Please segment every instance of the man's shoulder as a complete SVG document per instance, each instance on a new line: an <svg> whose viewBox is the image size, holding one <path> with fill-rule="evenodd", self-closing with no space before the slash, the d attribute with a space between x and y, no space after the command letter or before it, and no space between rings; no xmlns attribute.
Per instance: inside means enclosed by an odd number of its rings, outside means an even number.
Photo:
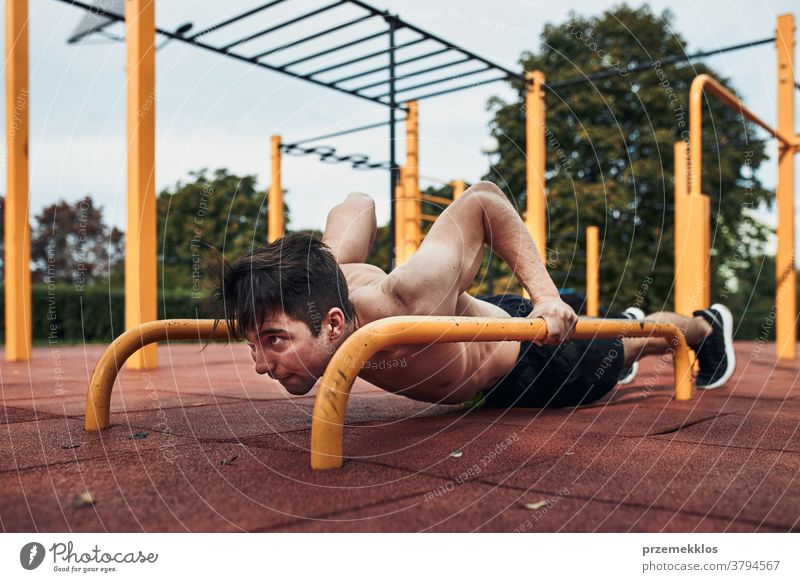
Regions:
<svg viewBox="0 0 800 582"><path fill-rule="evenodd" d="M354 306L359 319L362 325L383 318L401 315L410 315L400 301L392 294L385 275L381 278L377 278L369 283L360 285L354 288L350 287L350 298Z"/></svg>

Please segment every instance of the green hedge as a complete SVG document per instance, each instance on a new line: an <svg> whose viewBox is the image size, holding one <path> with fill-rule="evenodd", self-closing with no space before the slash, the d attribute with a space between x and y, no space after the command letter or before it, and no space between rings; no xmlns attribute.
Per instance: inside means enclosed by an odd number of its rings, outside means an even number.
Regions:
<svg viewBox="0 0 800 582"><path fill-rule="evenodd" d="M80 291L74 286L37 284L32 287L32 309L33 339L35 343L45 343L52 340L70 343L108 343L124 331L125 305L124 290L102 286L86 286ZM203 299L192 298L192 290L177 289L159 294L158 318L207 318L208 314ZM5 339L4 302L0 301L0 338Z"/></svg>

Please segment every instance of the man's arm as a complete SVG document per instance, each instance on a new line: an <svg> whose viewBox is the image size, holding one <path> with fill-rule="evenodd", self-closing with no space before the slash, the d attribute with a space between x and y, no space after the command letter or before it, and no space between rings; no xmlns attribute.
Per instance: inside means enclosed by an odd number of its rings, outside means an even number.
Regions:
<svg viewBox="0 0 800 582"><path fill-rule="evenodd" d="M453 313L459 296L470 287L480 267L485 243L510 266L535 305L530 317L542 317L547 324L548 335L545 343L560 343L572 334L577 317L572 309L563 302L542 261L535 243L516 210L501 190L491 182L479 182L473 186L439 216L416 253L403 265L393 271L384 283L386 291L405 305L412 313L421 314Z"/></svg>
<svg viewBox="0 0 800 582"><path fill-rule="evenodd" d="M358 263L364 263L376 236L377 229L374 202L370 196L356 192L348 195L344 201L332 209L328 215L325 230L323 237L323 242L330 247L339 264Z"/></svg>

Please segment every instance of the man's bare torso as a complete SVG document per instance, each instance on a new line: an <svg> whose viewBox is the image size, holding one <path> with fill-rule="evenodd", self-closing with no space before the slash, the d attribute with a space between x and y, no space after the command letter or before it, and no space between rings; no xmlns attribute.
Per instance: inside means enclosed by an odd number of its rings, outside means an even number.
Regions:
<svg viewBox="0 0 800 582"><path fill-rule="evenodd" d="M360 376L380 388L418 400L446 403L458 403L470 399L479 391L491 386L503 377L513 366L519 354L520 342L502 342L440 343L396 346L377 353L365 366ZM371 264L351 264L340 265L348 284L359 327L376 320L391 316L410 315L407 307L389 302L379 286L388 274ZM510 317L501 308L463 293L458 299L455 312L432 312L427 315L452 315L476 317Z"/></svg>

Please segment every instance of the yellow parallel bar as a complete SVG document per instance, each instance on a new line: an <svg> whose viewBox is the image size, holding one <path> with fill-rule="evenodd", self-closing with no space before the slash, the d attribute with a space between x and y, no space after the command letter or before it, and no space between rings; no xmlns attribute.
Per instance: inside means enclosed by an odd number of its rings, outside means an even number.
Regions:
<svg viewBox="0 0 800 582"><path fill-rule="evenodd" d="M6 19L5 36L6 58L6 125L7 179L4 226L5 230L4 264L5 276L5 306L6 360L11 361L30 360L32 338L31 321L30 229L29 224L29 173L28 152L29 130L29 55L28 0L6 0Z"/></svg>
<svg viewBox="0 0 800 582"><path fill-rule="evenodd" d="M776 354L779 360L792 360L796 358L797 326L796 275L794 240L795 233L794 198L794 155L797 150L784 144L779 145L777 196L778 210L776 272ZM778 117L777 126L780 131L787 134L794 134L794 37L795 29L793 14L784 14L777 18L776 40L778 75Z"/></svg>
<svg viewBox="0 0 800 582"><path fill-rule="evenodd" d="M683 315L691 315L693 308L689 299L691 295L691 275L688 265L688 256L696 250L696 246L690 245L687 220L689 200L688 195L688 151L686 142L681 141L674 144L674 285L674 311Z"/></svg>
<svg viewBox="0 0 800 582"><path fill-rule="evenodd" d="M320 469L341 467L342 461L342 444L344 415L352 383L370 357L385 347L404 344L477 341L534 340L546 337L546 326L542 319L515 318L432 317L389 317L370 323L352 334L336 352L324 372L316 398L312 420L311 453L311 468ZM214 320L161 320L146 323L121 335L107 347L94 369L87 394L85 413L85 429L92 431L107 428L110 424L110 404L113 386L119 371L130 356L142 347L155 342L167 340L182 340L231 339L224 321L214 330ZM575 339L630 337L662 337L668 340L672 349L675 380L675 399L688 401L694 396L688 347L681 331L674 324L605 319L588 319L580 318L576 327Z"/></svg>
<svg viewBox="0 0 800 582"><path fill-rule="evenodd" d="M155 168L155 13L154 0L127 0L125 12L126 42L127 139L128 143L127 178L127 218L125 276L126 329L132 330L143 323L157 319L157 282ZM132 356L129 364L134 369L152 368L157 366L156 345L149 345Z"/></svg>
<svg viewBox="0 0 800 582"><path fill-rule="evenodd" d="M313 412L311 440L311 468L316 469L328 469L341 467L343 458L343 425L346 407L352 384L365 363L378 351L392 345L443 342L492 341L514 340L518 341L540 339L547 335L544 320L523 318L411 317L391 317L370 323L353 333L339 348L328 365L320 382ZM669 341L672 348L675 379L675 399L688 401L693 397L692 373L688 346L679 328L672 324L606 319L580 319L576 328L575 339L629 337L663 337Z"/></svg>
<svg viewBox="0 0 800 582"><path fill-rule="evenodd" d="M444 197L426 194L421 194L421 200L436 204L438 204L443 206L447 206L453 202L453 200Z"/></svg>
<svg viewBox="0 0 800 582"><path fill-rule="evenodd" d="M127 331L114 340L106 349L96 365L90 380L85 409L85 429L92 431L107 428L110 424L110 403L113 386L119 371L131 355L144 346L165 340L190 340L229 339L228 328L222 321L214 331L213 327L214 320L181 320L177 319L152 321Z"/></svg>
<svg viewBox="0 0 800 582"><path fill-rule="evenodd" d="M702 109L704 92L708 91L716 95L724 104L740 113L746 118L757 124L786 145L793 146L797 143L793 130L788 132L779 128L775 129L760 118L746 107L738 98L715 79L706 73L695 76L690 88L689 108L690 130L690 194L696 196L701 194L702 184Z"/></svg>
<svg viewBox="0 0 800 582"><path fill-rule="evenodd" d="M431 223L435 222L435 221L438 217L438 216L430 214L421 214L421 220L424 221Z"/></svg>
<svg viewBox="0 0 800 582"><path fill-rule="evenodd" d="M587 259L586 268L586 300L587 304L586 311L587 316L592 317L599 317L599 229L595 226L591 226L586 228L586 255Z"/></svg>
<svg viewBox="0 0 800 582"><path fill-rule="evenodd" d="M545 188L545 107L543 86L545 82L544 72L539 71L527 72L525 76L527 89L526 96L526 184L527 192L526 215L526 225L535 242L541 257L545 261L546 253L546 211Z"/></svg>
<svg viewBox="0 0 800 582"><path fill-rule="evenodd" d="M461 180L456 180L450 183L453 189L453 201L457 200L464 192L466 188L465 182Z"/></svg>
<svg viewBox="0 0 800 582"><path fill-rule="evenodd" d="M268 242L273 242L283 236L285 227L284 222L284 204L282 184L282 165L281 138L278 134L271 137L271 181L268 194Z"/></svg>

